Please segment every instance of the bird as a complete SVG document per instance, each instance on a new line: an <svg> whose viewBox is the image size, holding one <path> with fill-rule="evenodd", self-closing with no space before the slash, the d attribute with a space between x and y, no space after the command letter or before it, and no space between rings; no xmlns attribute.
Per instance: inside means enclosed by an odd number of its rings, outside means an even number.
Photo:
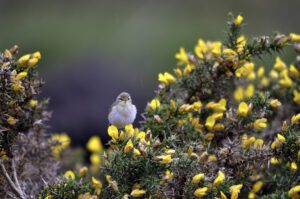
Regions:
<svg viewBox="0 0 300 199"><path fill-rule="evenodd" d="M132 105L132 100L130 94L126 92L121 92L117 97L115 101L111 106L108 116L108 119L110 124L115 126L119 129L125 128L124 127L128 124L132 124L134 121L136 117L137 111L136 107L133 103Z"/></svg>

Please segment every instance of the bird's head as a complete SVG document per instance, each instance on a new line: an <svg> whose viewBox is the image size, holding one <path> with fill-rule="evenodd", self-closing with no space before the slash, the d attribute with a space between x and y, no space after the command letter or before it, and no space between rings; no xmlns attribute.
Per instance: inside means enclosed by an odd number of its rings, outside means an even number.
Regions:
<svg viewBox="0 0 300 199"><path fill-rule="evenodd" d="M123 92L119 94L116 100L118 103L118 104L122 105L131 104L132 102L130 94L126 92Z"/></svg>

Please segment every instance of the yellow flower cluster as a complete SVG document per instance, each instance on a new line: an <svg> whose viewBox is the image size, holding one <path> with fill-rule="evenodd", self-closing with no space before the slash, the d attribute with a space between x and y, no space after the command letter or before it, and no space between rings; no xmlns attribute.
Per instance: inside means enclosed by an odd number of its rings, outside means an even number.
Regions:
<svg viewBox="0 0 300 199"><path fill-rule="evenodd" d="M239 102L245 99L252 97L254 95L255 89L253 84L249 84L245 89L241 86L238 86L234 93L234 99Z"/></svg>
<svg viewBox="0 0 300 199"><path fill-rule="evenodd" d="M213 110L214 112L213 114L207 117L205 125L208 129L208 130L212 130L217 127L218 128L223 125L216 123L216 122L223 117L223 112L227 111L226 110L226 99L223 98L218 101L220 102L208 102L210 103L206 104L206 108L209 109Z"/></svg>
<svg viewBox="0 0 300 199"><path fill-rule="evenodd" d="M36 65L41 58L41 53L37 51L37 52L30 54L23 55L23 56L19 58L18 63L20 67L32 67Z"/></svg>
<svg viewBox="0 0 300 199"><path fill-rule="evenodd" d="M242 148L246 149L250 149L252 147L255 149L259 149L263 147L264 145L264 140L262 139L256 139L254 136L248 137L245 133L242 137L242 142L241 144Z"/></svg>
<svg viewBox="0 0 300 199"><path fill-rule="evenodd" d="M6 150L0 149L0 158L4 161L8 160L8 157L6 152L4 151Z"/></svg>
<svg viewBox="0 0 300 199"><path fill-rule="evenodd" d="M67 133L63 133L59 134L58 133L54 133L51 138L51 139L54 144L52 148L52 152L53 156L57 159L59 159L63 150L67 149L70 145L71 144L71 140Z"/></svg>
<svg viewBox="0 0 300 199"><path fill-rule="evenodd" d="M254 69L255 69L255 66L253 62L246 62L244 65L237 69L235 73L237 77L243 77L249 80L254 80L256 76Z"/></svg>
<svg viewBox="0 0 300 199"><path fill-rule="evenodd" d="M216 41L210 42L212 41L205 42L201 39L199 39L197 44L194 49L195 53L200 60L208 60L213 58L217 58L221 55L222 49L222 44L220 41Z"/></svg>
<svg viewBox="0 0 300 199"><path fill-rule="evenodd" d="M88 141L86 146L87 150L91 152L90 159L90 161L92 165L94 168L93 170L97 170L101 164L101 155L103 154L104 150L103 145L99 136L92 136Z"/></svg>

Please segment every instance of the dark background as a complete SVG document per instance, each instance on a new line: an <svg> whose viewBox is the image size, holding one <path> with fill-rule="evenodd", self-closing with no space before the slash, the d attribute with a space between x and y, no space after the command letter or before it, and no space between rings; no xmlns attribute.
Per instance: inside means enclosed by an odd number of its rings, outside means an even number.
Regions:
<svg viewBox="0 0 300 199"><path fill-rule="evenodd" d="M74 145L84 144L91 135L96 134L101 136L105 142L107 135L106 129L108 124L107 116L110 105L121 91L127 91L132 94L133 101L138 107L138 114L142 113L146 104L154 95L157 84L157 73L170 70L177 65L174 56L181 45L192 51L199 37L208 40L224 40L228 12L243 15L247 24L244 32L247 37L262 35L269 35L278 30L284 33L296 32L300 34L300 0L283 0L227 0L193 1L189 0L181 1L172 0L160 1L126 1L122 0L114 1L89 1L69 0L35 1L31 0L1 1L0 3L0 46L2 50L16 44L20 46L20 55L40 50L42 54L42 59L39 65L40 76L46 81L43 91L43 96L51 98L49 109L53 111L53 117L50 123L51 127L50 132L66 132L70 134ZM285 51L282 56L287 60L291 59ZM262 61L262 64L269 65L268 59Z"/></svg>

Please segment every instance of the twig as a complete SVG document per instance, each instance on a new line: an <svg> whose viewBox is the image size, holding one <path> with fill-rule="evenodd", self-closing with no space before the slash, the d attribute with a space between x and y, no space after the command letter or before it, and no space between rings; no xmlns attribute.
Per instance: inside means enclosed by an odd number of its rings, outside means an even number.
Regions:
<svg viewBox="0 0 300 199"><path fill-rule="evenodd" d="M22 190L17 177L16 168L14 159L11 160L12 164L13 176L17 187L18 187L19 190Z"/></svg>
<svg viewBox="0 0 300 199"><path fill-rule="evenodd" d="M3 161L0 161L1 169L5 177L12 188L19 196L22 199L26 199L26 198L24 194L20 188L19 190L18 186L17 188L15 184L10 177L6 169L4 163L3 165Z"/></svg>

